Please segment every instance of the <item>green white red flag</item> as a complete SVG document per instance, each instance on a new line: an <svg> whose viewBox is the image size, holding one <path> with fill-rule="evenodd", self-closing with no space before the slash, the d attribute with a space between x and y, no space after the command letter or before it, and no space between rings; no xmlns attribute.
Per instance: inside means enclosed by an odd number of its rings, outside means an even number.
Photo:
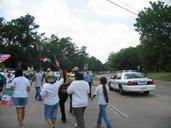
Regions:
<svg viewBox="0 0 171 128"><path fill-rule="evenodd" d="M41 59L41 62L51 62L49 58L45 57L41 57L40 61Z"/></svg>

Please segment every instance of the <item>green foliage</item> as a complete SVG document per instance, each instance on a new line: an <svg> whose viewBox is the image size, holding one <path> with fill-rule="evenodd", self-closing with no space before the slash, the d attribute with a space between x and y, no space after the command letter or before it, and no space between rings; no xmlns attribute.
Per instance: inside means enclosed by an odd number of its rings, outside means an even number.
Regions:
<svg viewBox="0 0 171 128"><path fill-rule="evenodd" d="M104 65L100 62L102 61L100 61L94 57L90 57L87 62L88 65L90 70L97 71L101 71L105 70L105 69Z"/></svg>
<svg viewBox="0 0 171 128"><path fill-rule="evenodd" d="M141 37L140 36L141 44L141 59L143 64L148 70L155 71L167 71L171 70L171 68L167 66L170 65L171 55L171 10L171 6L163 4L165 3L163 2L158 1L158 3L154 2L155 3L150 2L151 6L151 8L146 8L143 10L138 14L138 18L136 19L136 23L133 25L136 27L136 31L138 31L140 33Z"/></svg>
<svg viewBox="0 0 171 128"><path fill-rule="evenodd" d="M138 31L140 35L140 45L139 45L135 48L128 48L120 50L118 53L112 53L109 55L108 62L105 64L111 67L110 68L119 70L120 69L128 69L129 67L133 68L138 65L141 65L145 71L155 71L159 72L163 71L167 72L171 71L171 7L170 5L166 5L162 2L158 1L159 2L150 2L151 7L145 8L143 9L145 10L140 11L137 18L136 19L136 23L133 25L136 27L136 31Z"/></svg>
<svg viewBox="0 0 171 128"><path fill-rule="evenodd" d="M171 73L147 73L147 76L152 79L159 80L166 80L171 81Z"/></svg>
<svg viewBox="0 0 171 128"><path fill-rule="evenodd" d="M99 60L94 57L89 58L89 56L87 52L86 53L87 48L83 45L80 49L75 45L77 44L73 43L71 38L70 37L62 38L59 39L56 35L52 34L50 38L44 37L44 33L40 34L38 34L37 30L40 26L34 22L35 18L28 14L26 15L21 17L7 22L3 19L5 18L0 18L0 53L8 53L12 55L9 60L4 62L3 64L8 67L14 68L20 64L22 64L22 66L26 68L28 67L41 68L47 69L49 67L53 69L55 69L53 64L54 62L54 56L57 58L63 68L67 69L71 69L75 66L77 66L81 69L83 69L84 65L86 64L90 65L91 70L102 70L104 69L103 65ZM47 57L52 61L43 63L40 60L41 57Z"/></svg>
<svg viewBox="0 0 171 128"><path fill-rule="evenodd" d="M3 21L2 27L0 29L0 35L1 47L3 47L0 52L3 53L8 53L12 55L12 57L6 62L4 63L9 67L13 67L13 68L17 66L18 62L24 62L23 65L24 67L28 66L28 62L29 64L31 60L31 54L27 54L30 53L34 53L34 51L32 47L36 41L35 38L36 40L37 33L35 32L38 27L39 27L38 25L34 23L34 17L28 14L26 15L16 19L14 19L8 22Z"/></svg>
<svg viewBox="0 0 171 128"><path fill-rule="evenodd" d="M128 47L130 48L122 49L117 53L111 53L108 59L109 64L111 67L112 68L116 70L131 69L135 69L137 65L140 65L139 55L137 49L132 47Z"/></svg>

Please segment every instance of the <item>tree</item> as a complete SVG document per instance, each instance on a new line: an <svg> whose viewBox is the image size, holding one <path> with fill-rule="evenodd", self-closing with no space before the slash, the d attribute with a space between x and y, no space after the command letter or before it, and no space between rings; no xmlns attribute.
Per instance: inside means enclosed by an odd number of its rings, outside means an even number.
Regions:
<svg viewBox="0 0 171 128"><path fill-rule="evenodd" d="M162 2L158 1L157 3L155 2L150 2L151 6L152 7L146 8L140 12L139 11L138 17L135 24L133 25L136 27L136 31L140 32L141 38L140 36L141 46L141 59L143 64L148 70L155 71L171 71L171 23L171 6L167 5L166 5Z"/></svg>
<svg viewBox="0 0 171 128"><path fill-rule="evenodd" d="M138 66L136 65L140 65L139 54L137 48L130 47L128 48L122 49L117 53L111 53L108 58L108 62L111 69L118 70L134 69Z"/></svg>
<svg viewBox="0 0 171 128"><path fill-rule="evenodd" d="M88 63L88 69L95 71L104 71L105 69L105 68L101 61L97 59L98 58L91 56L93 57L88 58L87 65Z"/></svg>
<svg viewBox="0 0 171 128"><path fill-rule="evenodd" d="M112 70L116 70L115 67L116 69L116 64L115 66L116 61L117 53L113 52L111 52L108 57L107 64L106 62L107 67L108 67Z"/></svg>
<svg viewBox="0 0 171 128"><path fill-rule="evenodd" d="M18 66L16 64L18 62L23 62L24 66L26 67L29 65L31 56L34 52L33 51L33 47L37 41L36 39L37 35L36 29L40 26L34 23L34 17L28 14L24 16L19 17L21 18L14 19L8 22L5 22L3 26L0 30L0 38L4 47L4 51L5 51L12 55L12 56L8 62L7 66L8 65L10 67L14 67ZM13 62L16 62L15 65ZM30 54L31 52L32 54ZM2 25L2 22L1 23Z"/></svg>
<svg viewBox="0 0 171 128"><path fill-rule="evenodd" d="M84 69L83 68L86 63L90 63L90 65L94 65L94 63L98 65L96 66L92 66L91 70L100 70L103 68L103 64L97 59L95 57L93 58L89 58L89 56L87 52L87 47L83 46L79 49L75 43L73 43L71 38L70 37L62 38L58 38L56 35L52 34L50 38L45 37L44 35L45 33L38 34L37 30L40 26L34 22L35 18L28 14L15 19L11 19L13 20L6 22L4 18L0 18L0 53L8 53L12 55L9 60L4 63L7 67L15 68L17 66L18 62L23 64L21 65L25 67L25 68L29 66L33 66L35 69L43 67L45 69L49 67L53 69L55 69L53 64L51 63L41 63L40 60L41 57L46 57L50 58L51 61L54 62L54 56L58 59L62 67L66 69L71 69L75 66L77 66L81 69Z"/></svg>

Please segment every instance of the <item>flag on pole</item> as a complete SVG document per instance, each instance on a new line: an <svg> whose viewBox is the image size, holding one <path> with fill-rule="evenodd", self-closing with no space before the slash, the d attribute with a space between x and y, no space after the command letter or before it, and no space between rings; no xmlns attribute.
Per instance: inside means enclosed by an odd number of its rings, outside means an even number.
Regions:
<svg viewBox="0 0 171 128"><path fill-rule="evenodd" d="M57 68L60 68L60 66L59 62L56 57L54 54L54 56L55 64Z"/></svg>
<svg viewBox="0 0 171 128"><path fill-rule="evenodd" d="M51 62L51 60L49 58L45 57L41 57L40 61L41 59L41 62Z"/></svg>
<svg viewBox="0 0 171 128"><path fill-rule="evenodd" d="M9 54L0 54L0 63L4 62L6 60L12 56Z"/></svg>

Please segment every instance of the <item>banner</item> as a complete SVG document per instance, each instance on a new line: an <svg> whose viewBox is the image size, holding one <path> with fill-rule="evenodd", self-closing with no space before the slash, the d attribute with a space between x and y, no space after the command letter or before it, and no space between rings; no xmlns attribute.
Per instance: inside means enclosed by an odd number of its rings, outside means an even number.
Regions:
<svg viewBox="0 0 171 128"><path fill-rule="evenodd" d="M0 102L1 105L11 105L12 103L12 99L13 91L9 90L11 91L7 90L5 90L3 94L2 99Z"/></svg>
<svg viewBox="0 0 171 128"><path fill-rule="evenodd" d="M9 54L0 54L0 63L4 62L6 60L12 56Z"/></svg>

